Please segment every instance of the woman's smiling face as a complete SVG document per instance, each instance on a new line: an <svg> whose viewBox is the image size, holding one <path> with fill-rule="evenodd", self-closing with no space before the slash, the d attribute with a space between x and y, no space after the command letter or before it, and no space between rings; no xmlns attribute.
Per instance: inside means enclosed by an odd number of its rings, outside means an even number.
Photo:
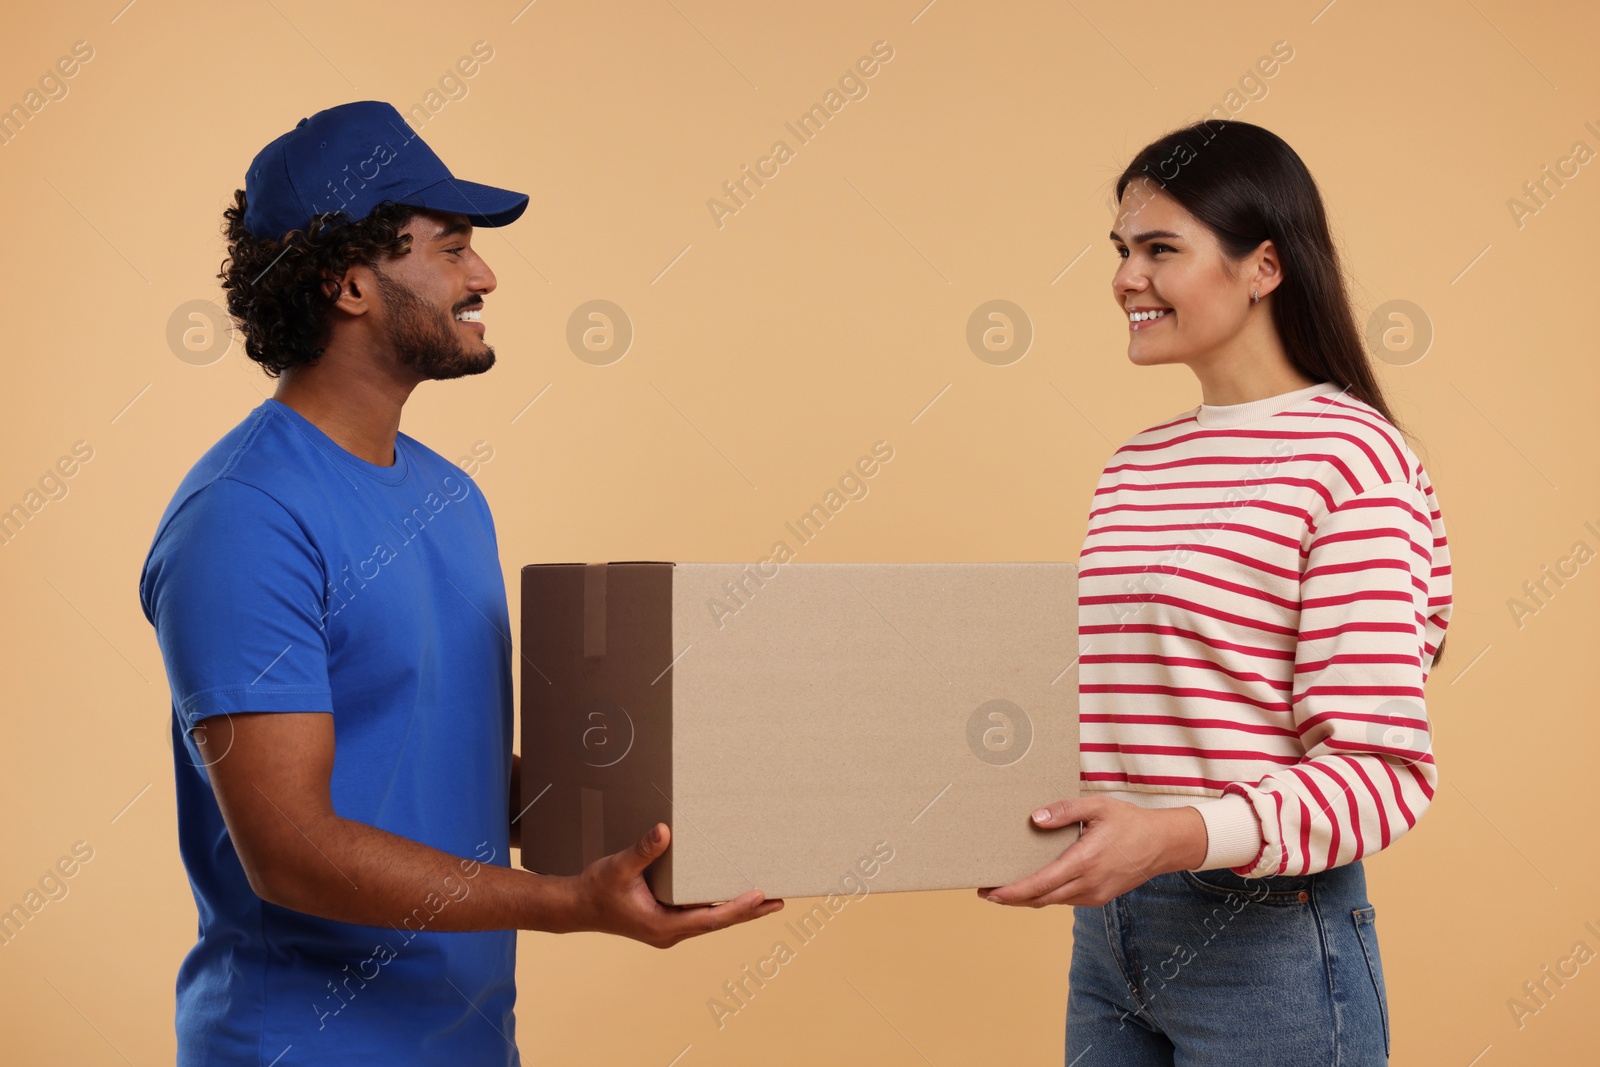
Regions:
<svg viewBox="0 0 1600 1067"><path fill-rule="evenodd" d="M1251 307L1250 289L1254 285L1266 299L1268 286L1253 281L1256 271L1231 267L1213 233L1148 179L1131 182L1124 191L1110 237L1122 262L1113 276L1113 298L1129 323L1129 360L1138 365L1205 363L1240 334Z"/></svg>

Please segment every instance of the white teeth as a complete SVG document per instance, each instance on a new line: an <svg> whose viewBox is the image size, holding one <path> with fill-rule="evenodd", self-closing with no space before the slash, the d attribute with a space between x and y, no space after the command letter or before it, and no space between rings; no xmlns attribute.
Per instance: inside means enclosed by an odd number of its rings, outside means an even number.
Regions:
<svg viewBox="0 0 1600 1067"><path fill-rule="evenodd" d="M456 316L457 321L481 321L481 309L470 310L459 312Z"/></svg>
<svg viewBox="0 0 1600 1067"><path fill-rule="evenodd" d="M1129 315L1130 322L1138 322L1151 320L1163 317L1167 312L1166 308L1160 310L1141 312L1134 312Z"/></svg>

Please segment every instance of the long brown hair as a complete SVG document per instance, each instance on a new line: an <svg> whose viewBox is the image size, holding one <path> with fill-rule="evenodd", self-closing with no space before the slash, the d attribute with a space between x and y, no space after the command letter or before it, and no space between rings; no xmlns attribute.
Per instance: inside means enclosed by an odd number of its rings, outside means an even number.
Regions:
<svg viewBox="0 0 1600 1067"><path fill-rule="evenodd" d="M1128 165L1115 185L1119 202L1131 181L1147 177L1216 235L1228 260L1238 261L1270 239L1276 247L1285 273L1271 300L1272 319L1293 366L1310 380L1339 384L1399 427L1375 376L1356 323L1317 185L1299 155L1277 135L1255 124L1210 119L1169 133L1146 146Z"/></svg>
<svg viewBox="0 0 1600 1067"><path fill-rule="evenodd" d="M1209 119L1166 134L1143 148L1120 174L1115 187L1119 203L1131 182L1146 177L1216 235L1227 260L1237 262L1270 239L1276 247L1284 275L1270 303L1273 322L1292 365L1310 381L1335 383L1382 414L1402 435L1406 432L1386 401L1358 328L1318 187L1304 162L1288 144L1271 131L1249 123ZM1437 667L1445 645L1442 637L1433 660Z"/></svg>

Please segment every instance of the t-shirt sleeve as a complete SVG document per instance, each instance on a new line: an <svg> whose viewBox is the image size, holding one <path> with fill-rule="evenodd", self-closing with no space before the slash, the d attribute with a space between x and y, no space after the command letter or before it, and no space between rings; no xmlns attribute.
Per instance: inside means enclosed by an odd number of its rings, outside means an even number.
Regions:
<svg viewBox="0 0 1600 1067"><path fill-rule="evenodd" d="M1259 825L1260 847L1255 856L1231 868L1244 876L1313 873L1353 861L1387 847L1417 823L1434 795L1437 779L1423 685L1449 614L1448 566L1444 546L1435 541L1428 498L1420 486L1390 483L1372 487L1328 513L1312 534L1303 575L1293 700L1293 723L1306 749L1303 761L1253 783L1232 783L1201 812L1214 839L1211 852L1236 861L1245 826Z"/></svg>
<svg viewBox="0 0 1600 1067"><path fill-rule="evenodd" d="M325 619L325 571L319 551L293 515L271 496L245 483L222 478L202 488L180 505L153 545L140 590L145 612L155 628L176 710L186 729L206 717L237 712L332 712Z"/></svg>

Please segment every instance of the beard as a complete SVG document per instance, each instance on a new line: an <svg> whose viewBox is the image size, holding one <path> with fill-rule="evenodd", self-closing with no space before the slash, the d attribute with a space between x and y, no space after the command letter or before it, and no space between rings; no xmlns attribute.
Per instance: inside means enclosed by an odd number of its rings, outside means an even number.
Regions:
<svg viewBox="0 0 1600 1067"><path fill-rule="evenodd" d="M378 290L384 299L387 322L387 339L398 360L426 380L445 380L483 373L495 364L495 351L485 342L463 339L462 330L453 316L430 306L405 285L374 270Z"/></svg>

